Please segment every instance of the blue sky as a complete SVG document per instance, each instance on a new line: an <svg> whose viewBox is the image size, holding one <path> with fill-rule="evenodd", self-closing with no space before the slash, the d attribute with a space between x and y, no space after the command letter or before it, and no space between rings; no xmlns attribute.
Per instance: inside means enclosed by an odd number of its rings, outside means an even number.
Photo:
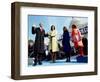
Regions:
<svg viewBox="0 0 100 82"><path fill-rule="evenodd" d="M58 35L63 33L63 26L66 26L68 29L72 20L72 17L69 17L65 16L67 17L63 16L41 16L37 15L39 16L35 15L29 15L28 18L28 39L30 39L34 40L35 39L35 35L34 35L31 33L32 25L36 25L38 27L40 22L41 23L42 23L46 33L50 31L51 27L51 25L55 25Z"/></svg>

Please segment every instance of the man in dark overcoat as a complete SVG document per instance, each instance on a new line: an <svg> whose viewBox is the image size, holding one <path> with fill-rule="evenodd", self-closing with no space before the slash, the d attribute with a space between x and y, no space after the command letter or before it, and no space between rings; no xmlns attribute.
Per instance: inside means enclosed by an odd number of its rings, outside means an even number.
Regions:
<svg viewBox="0 0 100 82"><path fill-rule="evenodd" d="M43 29L43 25L40 23L38 28L37 28L33 26L32 27L32 34L36 34L34 47L34 51L35 57L34 62L34 66L38 64L37 63L40 65L42 65L42 56L45 51L44 52L45 48L44 50L44 44L45 30Z"/></svg>

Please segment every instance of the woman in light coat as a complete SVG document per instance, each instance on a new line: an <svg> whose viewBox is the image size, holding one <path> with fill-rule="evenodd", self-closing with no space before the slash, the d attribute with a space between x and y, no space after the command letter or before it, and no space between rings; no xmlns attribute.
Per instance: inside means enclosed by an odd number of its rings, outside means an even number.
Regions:
<svg viewBox="0 0 100 82"><path fill-rule="evenodd" d="M51 55L52 62L54 63L56 59L56 52L58 51L58 47L57 36L57 31L55 30L55 26L53 24L51 27L51 31L48 33L50 41L49 39L49 50L50 50L52 54Z"/></svg>

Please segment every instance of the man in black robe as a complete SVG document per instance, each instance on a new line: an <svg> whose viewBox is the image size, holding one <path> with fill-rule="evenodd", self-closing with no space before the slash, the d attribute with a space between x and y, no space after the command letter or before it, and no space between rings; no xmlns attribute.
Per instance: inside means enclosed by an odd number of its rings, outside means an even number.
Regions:
<svg viewBox="0 0 100 82"><path fill-rule="evenodd" d="M34 62L34 66L38 64L37 63L40 65L42 65L42 55L43 55L45 51L44 50L44 44L45 30L43 29L43 25L40 23L38 28L34 28L36 27L32 26L32 34L36 34L34 48L35 59Z"/></svg>

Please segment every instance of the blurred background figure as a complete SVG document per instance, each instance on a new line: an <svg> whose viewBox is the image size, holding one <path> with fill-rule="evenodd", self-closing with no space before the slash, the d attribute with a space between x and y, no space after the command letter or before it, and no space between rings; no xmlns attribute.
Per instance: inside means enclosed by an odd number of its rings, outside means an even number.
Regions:
<svg viewBox="0 0 100 82"><path fill-rule="evenodd" d="M33 57L33 52L34 54L33 48L34 50L34 44L33 40L28 40L28 57Z"/></svg>
<svg viewBox="0 0 100 82"><path fill-rule="evenodd" d="M83 51L84 55L88 55L88 42L87 38L83 37L82 40L84 46L83 47Z"/></svg>

